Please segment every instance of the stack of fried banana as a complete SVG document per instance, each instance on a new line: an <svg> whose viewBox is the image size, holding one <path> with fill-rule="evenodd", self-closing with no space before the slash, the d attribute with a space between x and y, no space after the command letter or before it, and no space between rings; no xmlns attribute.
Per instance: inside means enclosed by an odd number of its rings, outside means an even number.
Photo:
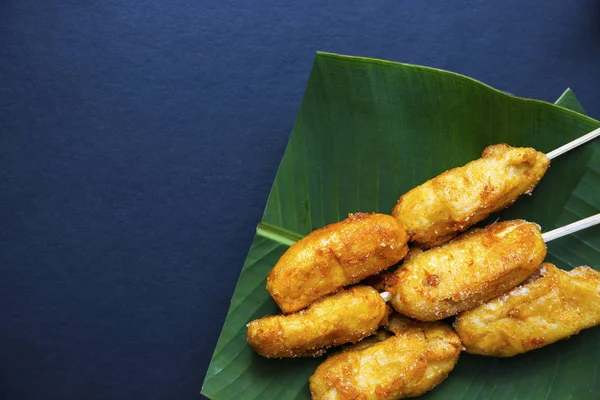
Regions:
<svg viewBox="0 0 600 400"><path fill-rule="evenodd" d="M494 212L509 206L521 195L532 191L551 163L544 154L530 148L515 148L502 144L486 147L480 159L446 172L404 194L392 211L392 215L357 213L340 222L318 229L290 247L267 276L267 289L284 314L257 319L248 324L247 339L258 354L271 358L320 356L331 346L355 343L327 358L309 379L312 399L397 399L419 396L441 383L457 363L461 350L476 354L504 357L511 356L544 346L600 323L600 273L588 267L579 267L567 273L550 264L542 264L547 250L538 225L521 220L500 222L456 236ZM441 320L455 315L454 328ZM391 308L381 295L390 296ZM396 271L385 271L397 265Z"/></svg>

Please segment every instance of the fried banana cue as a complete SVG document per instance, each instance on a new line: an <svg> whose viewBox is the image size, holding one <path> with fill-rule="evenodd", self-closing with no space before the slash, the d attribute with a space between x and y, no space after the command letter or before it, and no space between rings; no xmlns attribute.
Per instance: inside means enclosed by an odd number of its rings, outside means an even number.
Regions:
<svg viewBox="0 0 600 400"><path fill-rule="evenodd" d="M294 314L270 316L254 320L248 324L247 339L256 352L263 356L272 358L319 356L324 353L327 347L356 342L376 332L379 326L386 323L390 309L376 290L368 286L356 286L327 297L314 303L306 309Z"/></svg>
<svg viewBox="0 0 600 400"><path fill-rule="evenodd" d="M299 311L315 301L348 285L354 284L395 264L405 256L408 250L408 237L402 226L391 215L356 213L351 215L344 221L326 226L311 233L291 246L278 261L267 277L267 289L282 311L288 313Z"/></svg>
<svg viewBox="0 0 600 400"><path fill-rule="evenodd" d="M514 220L492 224L483 229L472 230L447 244L420 253L416 252L394 273L395 277L383 280L390 285L385 289L392 293L391 303L395 310L402 314L423 321L439 320L476 307L508 291L528 278L542 262L546 254L546 247L538 225L521 220Z"/></svg>
<svg viewBox="0 0 600 400"><path fill-rule="evenodd" d="M468 353L501 357L508 357L542 347L575 334L582 330L600 324L600 272L584 266L576 268L568 272L562 270L549 263L544 263L527 282L506 294L472 310L460 314L455 322L455 328Z"/></svg>
<svg viewBox="0 0 600 400"><path fill-rule="evenodd" d="M450 327L442 323L424 323L410 320L397 314L391 317L387 327L394 335L380 342L370 345L363 346L361 341L354 347L332 356L324 361L310 378L310 388L313 400L348 400L352 399L371 400L392 400L422 395L443 381L454 367L457 362L462 346L458 337Z"/></svg>
<svg viewBox="0 0 600 400"><path fill-rule="evenodd" d="M403 225L413 242L424 248L441 245L493 213L510 206L521 194L530 193L544 175L550 163L549 159L546 155L531 148L516 148L503 143L487 147L482 153L482 157L463 166L449 170L402 195L393 210L392 215Z"/></svg>

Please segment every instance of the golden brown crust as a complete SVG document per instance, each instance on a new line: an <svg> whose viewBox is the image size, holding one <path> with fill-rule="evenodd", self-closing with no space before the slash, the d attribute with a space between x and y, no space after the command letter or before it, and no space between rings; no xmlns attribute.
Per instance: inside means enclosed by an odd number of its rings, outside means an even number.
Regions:
<svg viewBox="0 0 600 400"><path fill-rule="evenodd" d="M442 323L424 323L413 321L398 315L393 315L387 328L395 334L384 340L365 347L356 346L352 349L331 356L320 365L310 379L310 388L313 400L344 400L348 399L371 400L391 400L418 396L430 390L445 379L457 362L462 346L458 337L449 326Z"/></svg>
<svg viewBox="0 0 600 400"><path fill-rule="evenodd" d="M269 316L252 321L248 324L247 339L256 352L268 358L301 357L322 355L327 347L356 342L376 332L378 327L387 322L389 308L376 290L367 286L355 286L355 287L327 297L313 304L308 308L297 313L288 315Z"/></svg>
<svg viewBox="0 0 600 400"><path fill-rule="evenodd" d="M404 227L413 241L424 248L441 245L478 222L486 218L489 214L510 206L520 195L531 192L545 173L550 163L546 155L531 148L515 148L505 144L498 144L487 147L482 153L482 157L463 166L449 170L402 195L391 213Z"/></svg>
<svg viewBox="0 0 600 400"><path fill-rule="evenodd" d="M600 273L588 267L579 267L567 272L559 269L548 263L543 263L532 279L506 294L472 310L460 314L455 322L455 327L468 353L502 357L509 357L541 347L569 337L584 329L600 324Z"/></svg>
<svg viewBox="0 0 600 400"><path fill-rule="evenodd" d="M369 276L377 273L400 261L408 251L407 243L408 237L402 226L391 215L358 213L351 215L344 221L326 226L313 232L290 247L279 260L267 278L267 289L284 313L291 313L303 309L313 302L348 285L356 283Z"/></svg>
<svg viewBox="0 0 600 400"><path fill-rule="evenodd" d="M394 294L391 301L392 305L398 312L416 319L426 321L439 320L476 307L481 304L506 292L528 278L540 264L546 255L546 249L538 225L520 220L515 220L493 224L483 229L471 231L443 246L431 249L420 254L405 263L396 272L398 281L395 287L388 289Z"/></svg>

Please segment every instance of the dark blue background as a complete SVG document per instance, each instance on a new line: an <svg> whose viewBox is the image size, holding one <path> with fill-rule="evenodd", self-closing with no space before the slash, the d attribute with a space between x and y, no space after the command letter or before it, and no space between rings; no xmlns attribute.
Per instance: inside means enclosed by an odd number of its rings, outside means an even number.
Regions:
<svg viewBox="0 0 600 400"><path fill-rule="evenodd" d="M382 58L437 67L462 73L514 94L553 101L570 85L591 115L600 118L600 4L597 0L425 1L190 1L80 1L4 0L0 6L0 399L197 399L231 295L298 110L316 50Z"/></svg>

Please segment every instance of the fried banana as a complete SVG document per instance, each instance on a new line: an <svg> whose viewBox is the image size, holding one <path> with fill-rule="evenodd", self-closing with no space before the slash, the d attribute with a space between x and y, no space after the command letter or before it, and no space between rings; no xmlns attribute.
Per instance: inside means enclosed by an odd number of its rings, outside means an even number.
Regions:
<svg viewBox="0 0 600 400"><path fill-rule="evenodd" d="M344 221L332 224L314 231L291 246L282 256L267 277L267 290L284 313L291 313L302 309L326 295L337 291L343 287L356 283L369 276L377 273L400 261L408 251L408 237L404 229L393 217L382 214L357 213L351 215Z"/></svg>
<svg viewBox="0 0 600 400"><path fill-rule="evenodd" d="M562 270L549 263L544 263L528 281L506 294L474 309L460 314L455 322L455 328L468 353L501 357L508 357L542 347L575 334L584 329L600 324L600 272L584 266L576 268L568 272Z"/></svg>
<svg viewBox="0 0 600 400"><path fill-rule="evenodd" d="M426 248L443 244L478 222L486 218L489 214L510 206L521 194L530 193L544 175L550 163L546 155L531 148L516 148L503 143L487 147L482 153L482 157L463 166L449 170L402 195L391 213L403 226L413 241L420 246Z"/></svg>
<svg viewBox="0 0 600 400"><path fill-rule="evenodd" d="M310 378L310 388L313 400L392 400L419 396L432 389L446 378L457 362L462 346L458 337L450 327L442 323L424 323L410 320L397 314L391 317L387 329L393 333L391 337L373 344L362 346L362 342L325 360Z"/></svg>
<svg viewBox="0 0 600 400"><path fill-rule="evenodd" d="M356 342L376 332L379 326L386 323L390 310L383 299L376 290L368 286L356 286L327 297L313 304L306 309L294 314L269 316L252 321L248 324L247 339L256 352L265 357L277 358L317 356L323 354L327 347Z"/></svg>
<svg viewBox="0 0 600 400"><path fill-rule="evenodd" d="M428 250L416 255L406 262L395 273L398 279L393 286L385 288L393 294L391 302L394 309L400 313L422 321L430 321L439 320L476 307L483 303L503 294L528 278L542 262L546 254L546 249L539 227L535 224L520 220L514 220L492 224L483 229L473 230L442 246Z"/></svg>

